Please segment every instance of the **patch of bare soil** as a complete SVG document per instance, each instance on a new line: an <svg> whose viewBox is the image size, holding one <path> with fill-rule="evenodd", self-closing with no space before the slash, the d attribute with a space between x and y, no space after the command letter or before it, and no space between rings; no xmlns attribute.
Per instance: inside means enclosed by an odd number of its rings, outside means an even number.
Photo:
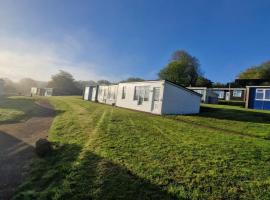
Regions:
<svg viewBox="0 0 270 200"><path fill-rule="evenodd" d="M36 141L40 138L46 138L49 129L52 123L55 113L53 108L46 99L41 101L36 104L42 107L41 112L38 116L33 117L24 122L0 125L0 199L10 199L14 193L17 187L21 184L23 180L27 175L30 163L32 159L36 156L34 146Z"/></svg>

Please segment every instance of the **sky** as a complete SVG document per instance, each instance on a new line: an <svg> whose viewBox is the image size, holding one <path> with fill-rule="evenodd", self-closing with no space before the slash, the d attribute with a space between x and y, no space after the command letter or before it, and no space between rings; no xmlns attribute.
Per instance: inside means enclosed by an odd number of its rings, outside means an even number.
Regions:
<svg viewBox="0 0 270 200"><path fill-rule="evenodd" d="M232 81L242 71L251 66L257 65L270 59L270 1L256 0L159 0L0 0L0 77L7 77L16 81L25 77L46 81L59 70L65 70L73 74L76 79L85 80L92 80L107 79L111 81L116 81L131 77L140 77L146 79L156 79L158 71L168 64L171 55L174 51L183 49L199 59L203 75L215 82L225 82Z"/></svg>

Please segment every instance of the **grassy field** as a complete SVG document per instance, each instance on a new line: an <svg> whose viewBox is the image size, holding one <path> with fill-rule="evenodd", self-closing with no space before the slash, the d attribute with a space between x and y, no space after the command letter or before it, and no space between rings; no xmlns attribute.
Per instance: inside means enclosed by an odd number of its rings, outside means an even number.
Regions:
<svg viewBox="0 0 270 200"><path fill-rule="evenodd" d="M50 131L49 139L54 143L54 153L44 159L38 159L33 163L31 175L18 191L14 199L157 199L270 199L270 142L269 138L270 126L270 112L251 111L236 107L213 105L203 105L201 115L162 117L84 101L77 97L54 97L49 99L58 112Z"/></svg>
<svg viewBox="0 0 270 200"><path fill-rule="evenodd" d="M14 123L19 121L28 119L30 117L34 116L39 115L43 108L34 103L36 102L32 98L20 97L14 97L12 98L0 98L0 124L9 123Z"/></svg>

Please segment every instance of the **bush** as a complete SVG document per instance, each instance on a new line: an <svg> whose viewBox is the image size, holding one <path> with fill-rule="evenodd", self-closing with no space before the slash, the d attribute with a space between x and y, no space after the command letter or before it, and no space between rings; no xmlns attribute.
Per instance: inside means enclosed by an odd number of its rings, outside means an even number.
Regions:
<svg viewBox="0 0 270 200"><path fill-rule="evenodd" d="M237 106L245 107L245 102L243 101L234 101L230 100L232 101L219 100L218 104L222 105L226 105Z"/></svg>

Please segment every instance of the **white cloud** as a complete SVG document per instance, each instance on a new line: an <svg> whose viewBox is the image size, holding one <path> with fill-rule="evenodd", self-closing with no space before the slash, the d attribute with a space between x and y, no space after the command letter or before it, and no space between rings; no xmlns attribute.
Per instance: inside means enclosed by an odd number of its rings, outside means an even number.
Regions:
<svg viewBox="0 0 270 200"><path fill-rule="evenodd" d="M113 78L105 75L101 75L99 71L100 67L96 64L92 63L88 60L84 61L76 61L76 57L84 50L81 42L70 36L66 36L59 42L49 42L45 40L42 41L37 39L2 37L0 39L0 77L7 77L13 80L18 80L25 77L30 77L37 80L49 80L51 76L60 70L65 70L73 74L76 79L87 80L91 80L106 79L113 80Z"/></svg>

